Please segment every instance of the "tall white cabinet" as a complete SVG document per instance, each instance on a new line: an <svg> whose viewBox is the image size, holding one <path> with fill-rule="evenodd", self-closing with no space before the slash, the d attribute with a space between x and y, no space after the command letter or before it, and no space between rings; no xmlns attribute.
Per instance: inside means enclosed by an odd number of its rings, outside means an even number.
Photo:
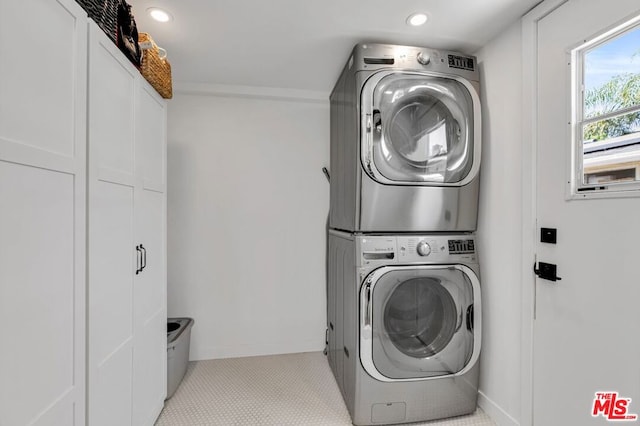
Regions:
<svg viewBox="0 0 640 426"><path fill-rule="evenodd" d="M26 425L45 426L152 425L162 408L166 391L166 104L74 0L0 1L0 324L4 325L0 353L0 426Z"/></svg>
<svg viewBox="0 0 640 426"><path fill-rule="evenodd" d="M166 391L166 104L96 25L91 22L89 31L88 156L88 325L88 417L90 426L132 425L137 426L152 425L161 411Z"/></svg>
<svg viewBox="0 0 640 426"><path fill-rule="evenodd" d="M85 332L86 98L87 16L73 0L32 0L28 1L0 1L0 324L4 325L0 349L0 425L85 425Z"/></svg>

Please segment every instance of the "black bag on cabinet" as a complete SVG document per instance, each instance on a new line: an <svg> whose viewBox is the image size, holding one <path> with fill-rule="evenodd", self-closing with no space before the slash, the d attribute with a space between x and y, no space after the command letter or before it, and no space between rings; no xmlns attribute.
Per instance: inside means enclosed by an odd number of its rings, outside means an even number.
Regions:
<svg viewBox="0 0 640 426"><path fill-rule="evenodd" d="M124 0L119 0L117 10L117 38L116 43L119 48L125 55L136 67L140 67L141 63L141 50L138 41L138 32L136 22L131 10L131 6Z"/></svg>
<svg viewBox="0 0 640 426"><path fill-rule="evenodd" d="M114 43L116 43L117 33L117 13L119 0L76 0L83 8L87 13L89 18L95 21L98 25Z"/></svg>

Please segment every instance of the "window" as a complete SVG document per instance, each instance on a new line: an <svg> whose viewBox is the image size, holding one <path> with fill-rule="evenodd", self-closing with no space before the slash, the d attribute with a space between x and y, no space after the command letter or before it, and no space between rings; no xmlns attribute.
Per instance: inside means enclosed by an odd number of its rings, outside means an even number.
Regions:
<svg viewBox="0 0 640 426"><path fill-rule="evenodd" d="M622 192L640 189L640 16L633 19L586 42L572 51L573 123L574 159L573 194L581 197L600 192Z"/></svg>

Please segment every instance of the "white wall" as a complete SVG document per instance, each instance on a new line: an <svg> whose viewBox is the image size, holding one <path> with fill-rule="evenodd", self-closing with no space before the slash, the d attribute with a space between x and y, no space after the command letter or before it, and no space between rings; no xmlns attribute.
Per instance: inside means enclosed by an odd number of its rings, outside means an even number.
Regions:
<svg viewBox="0 0 640 426"><path fill-rule="evenodd" d="M327 101L286 100L261 96L253 97L245 91L239 96L177 94L169 104L168 200L168 312L170 317L189 316L195 318L191 346L191 360L323 350L324 346L325 320L325 223L329 205L329 186L320 169L329 163L329 105Z"/></svg>
<svg viewBox="0 0 640 426"><path fill-rule="evenodd" d="M202 359L319 350L323 349L325 324L324 231L330 188L319 170L329 162L329 102L309 102L253 97L245 92L239 97L178 94L169 104L168 220L169 316L192 316L197 321L192 334L191 359ZM482 75L483 149L478 237L482 271L483 301L483 350L481 358L480 406L501 425L519 424L520 411L521 210L521 106L522 102L521 29L519 21L477 53Z"/></svg>
<svg viewBox="0 0 640 426"><path fill-rule="evenodd" d="M520 417L520 379L521 285L522 215L521 180L522 142L521 134L522 76L521 41L521 25L519 21L477 53L482 79L483 129L483 146L478 234L483 293L483 340L481 360L480 405L500 425L518 424Z"/></svg>

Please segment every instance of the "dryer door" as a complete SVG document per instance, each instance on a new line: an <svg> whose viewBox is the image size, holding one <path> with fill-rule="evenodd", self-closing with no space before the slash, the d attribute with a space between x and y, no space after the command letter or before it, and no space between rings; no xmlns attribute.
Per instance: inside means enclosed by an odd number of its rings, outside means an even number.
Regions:
<svg viewBox="0 0 640 426"><path fill-rule="evenodd" d="M384 381L415 380L461 374L474 365L478 358L480 347L480 290L478 278L468 267L461 265L384 267L371 272L361 287L361 312L360 357L365 370L374 378Z"/></svg>
<svg viewBox="0 0 640 426"><path fill-rule="evenodd" d="M366 82L362 92L361 107L363 116L361 160L369 176L381 183L400 185L462 186L468 183L478 173L480 156L480 104L475 90L468 81L438 76L387 71L375 74Z"/></svg>

